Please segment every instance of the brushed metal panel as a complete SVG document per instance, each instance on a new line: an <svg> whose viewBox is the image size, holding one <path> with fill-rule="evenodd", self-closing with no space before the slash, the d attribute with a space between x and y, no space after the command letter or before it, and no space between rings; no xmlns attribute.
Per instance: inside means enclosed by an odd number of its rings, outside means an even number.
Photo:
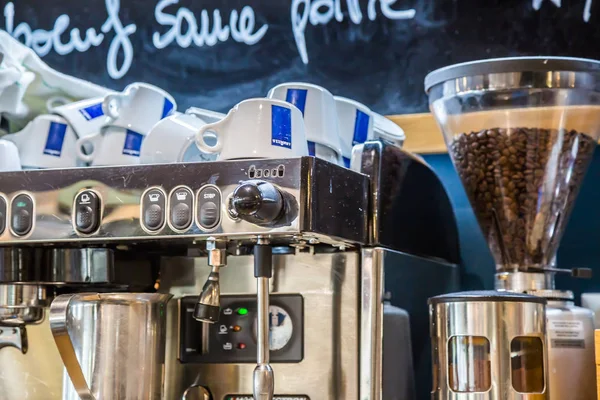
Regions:
<svg viewBox="0 0 600 400"><path fill-rule="evenodd" d="M356 252L342 252L329 254L274 255L274 274L271 280L271 293L276 294L298 293L304 297L304 359L299 363L273 363L276 395L304 395L314 400L359 399L359 393L360 255ZM251 394L254 364L209 364L183 365L177 360L178 348L178 298L189 295L197 296L209 271L205 259L182 258L164 258L161 267L161 291L172 293L175 297L169 304L166 360L166 378L165 399L180 399L186 388L194 384L208 387L216 400L222 400L226 394ZM237 256L228 258L229 265L221 270L222 294L256 294L252 256Z"/></svg>

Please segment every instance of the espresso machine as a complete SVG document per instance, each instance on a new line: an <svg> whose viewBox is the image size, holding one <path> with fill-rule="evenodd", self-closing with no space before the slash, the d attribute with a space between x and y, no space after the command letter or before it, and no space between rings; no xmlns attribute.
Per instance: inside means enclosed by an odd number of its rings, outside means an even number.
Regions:
<svg viewBox="0 0 600 400"><path fill-rule="evenodd" d="M499 292L491 297L499 304L515 302L513 298L501 297L498 293L511 292L536 296L548 301L544 312L547 324L530 324L540 318L541 307L534 300L521 299L522 307L530 307L530 311L514 312L506 304L502 308L507 313L498 316L494 326L481 311L488 296L469 296L468 303L475 303L469 310L463 298L452 305L463 309L468 316L440 312L439 300L432 299L432 336L446 334L435 327L444 321L453 327L464 326L469 333L484 320L488 330L478 340L485 344L492 335L497 340L508 323L528 328L518 333L518 337L530 337L532 344L540 334L545 335L543 346L531 346L528 350L516 343L520 352L498 353L492 363L514 366L512 379L510 368L483 385L460 390L445 382L434 387L434 398L454 398L503 399L507 398L596 399L595 388L588 383L595 381L594 368L593 312L574 306L572 292L555 289L554 276L560 273L588 279L591 271L584 269L565 270L556 267L556 251L600 134L600 61L555 57L520 57L484 60L450 66L433 72L426 77L425 84L431 110L443 132L450 155L496 263L495 287ZM524 376L538 376L538 381L526 390L518 390ZM517 359L528 355L534 362L529 365ZM506 339L505 348L515 341L516 333ZM546 357L548 361L545 373L540 373ZM449 360L449 355L445 354L436 360ZM445 353L448 348L440 344L439 351Z"/></svg>
<svg viewBox="0 0 600 400"><path fill-rule="evenodd" d="M196 163L10 172L0 174L0 280L6 293L23 293L1 296L3 317L0 328L15 327L0 342L0 361L5 350L10 350L12 360L30 356L38 360L40 388L12 394L9 383L0 386L0 399L218 399L331 399L390 400L414 398L414 393L397 386L399 370L412 370L412 364L383 371L384 271L406 263L407 257L427 261L431 267L447 268L451 260L445 256L458 253L456 226L448 196L436 175L422 160L390 143L375 140L355 148L350 170L316 158L258 159ZM395 332L391 324L386 330L391 351L385 357L398 365L411 357L410 348L393 343L407 332ZM25 351L25 344L37 341L28 332L39 325L46 344ZM431 232L440 239L431 245ZM423 207L435 199L435 207Z"/></svg>

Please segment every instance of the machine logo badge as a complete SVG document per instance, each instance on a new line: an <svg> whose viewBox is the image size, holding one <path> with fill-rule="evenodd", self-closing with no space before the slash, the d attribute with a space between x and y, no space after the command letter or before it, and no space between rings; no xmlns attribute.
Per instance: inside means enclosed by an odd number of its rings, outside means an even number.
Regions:
<svg viewBox="0 0 600 400"><path fill-rule="evenodd" d="M63 145L67 129L67 124L52 122L48 131L47 141L46 142L43 153L50 156L61 157Z"/></svg>
<svg viewBox="0 0 600 400"><path fill-rule="evenodd" d="M290 108L272 105L272 145L275 146L291 149L292 147L292 135L291 112Z"/></svg>
<svg viewBox="0 0 600 400"><path fill-rule="evenodd" d="M122 154L136 157L140 157L140 151L142 143L144 136L140 133L129 130L126 130L126 135L123 149Z"/></svg>
<svg viewBox="0 0 600 400"><path fill-rule="evenodd" d="M104 113L102 109L102 103L97 103L99 104L92 105L85 108L80 109L79 111L86 121L90 121L99 117L104 116Z"/></svg>

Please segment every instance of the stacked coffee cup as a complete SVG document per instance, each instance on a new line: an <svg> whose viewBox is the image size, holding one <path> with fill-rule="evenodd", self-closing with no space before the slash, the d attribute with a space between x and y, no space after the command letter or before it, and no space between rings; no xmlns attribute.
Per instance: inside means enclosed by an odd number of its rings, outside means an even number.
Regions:
<svg viewBox="0 0 600 400"><path fill-rule="evenodd" d="M80 138L76 144L77 157L93 166L139 164L142 144L145 137L152 129L155 124L175 112L177 106L173 97L160 88L144 83L135 83L130 85L121 93L108 94L102 101L102 110L106 117L106 121L100 132L90 136Z"/></svg>
<svg viewBox="0 0 600 400"><path fill-rule="evenodd" d="M111 93L103 97L74 102L62 97L53 97L46 102L50 114L37 116L21 132L3 137L9 141L0 140L0 171L24 168L67 168L72 167L162 163L250 158L284 158L311 155L339 165L349 166L353 148L373 138L381 138L401 143L404 134L399 127L362 104L350 99L334 96L326 88L306 83L283 83L271 89L266 97L244 100L229 111L227 115L192 107L184 114L176 112L177 105L173 97L160 88L144 83L132 83L123 92Z"/></svg>
<svg viewBox="0 0 600 400"><path fill-rule="evenodd" d="M121 93L112 93L102 98L96 98L75 102L63 97L53 97L48 100L47 107L50 114L37 116L19 132L4 136L0 143L0 171L24 169L35 169L81 167L89 164L93 166L137 164L140 162L140 150L143 140L157 122L173 113L176 109L175 100L167 93L161 89L145 83L135 83L130 85Z"/></svg>
<svg viewBox="0 0 600 400"><path fill-rule="evenodd" d="M327 89L309 83L283 83L270 90L266 98L248 99L235 106L222 120L202 126L196 136L196 145L205 154L218 154L217 159L289 157L311 155L339 165L349 166L353 147L373 138L385 136L377 134L374 127L385 126L387 131L386 139L397 137L400 143L403 139L403 131L392 123L395 128L390 130L389 125L373 123L378 119L385 119L362 104L346 98L333 96ZM216 136L215 143L209 144L206 139L209 134L211 139Z"/></svg>

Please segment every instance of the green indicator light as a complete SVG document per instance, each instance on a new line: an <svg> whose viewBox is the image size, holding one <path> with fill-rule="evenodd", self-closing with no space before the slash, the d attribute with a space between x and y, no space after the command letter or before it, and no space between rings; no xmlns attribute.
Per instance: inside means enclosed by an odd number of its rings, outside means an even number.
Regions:
<svg viewBox="0 0 600 400"><path fill-rule="evenodd" d="M248 313L248 309L242 307L237 310L238 315L246 315Z"/></svg>
<svg viewBox="0 0 600 400"><path fill-rule="evenodd" d="M26 205L26 202L20 201L21 202L17 202L16 206L20 208L26 207L27 203Z"/></svg>

